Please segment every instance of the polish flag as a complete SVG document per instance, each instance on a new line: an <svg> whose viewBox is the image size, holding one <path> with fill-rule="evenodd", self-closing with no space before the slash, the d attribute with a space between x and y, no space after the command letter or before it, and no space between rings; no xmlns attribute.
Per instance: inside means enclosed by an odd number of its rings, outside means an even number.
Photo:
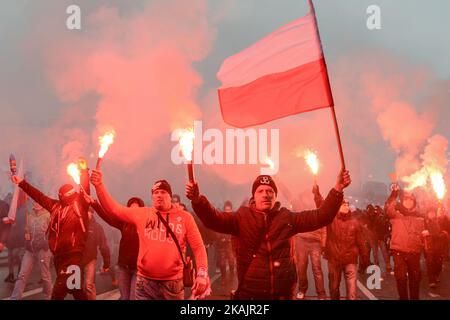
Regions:
<svg viewBox="0 0 450 320"><path fill-rule="evenodd" d="M308 14L280 28L244 50L226 59L223 63L217 75L222 84L218 91L222 115L225 122L236 127L247 127L261 124L291 115L333 106L333 100L329 84L326 66L322 49L313 6L311 0L309 0L310 9Z"/></svg>

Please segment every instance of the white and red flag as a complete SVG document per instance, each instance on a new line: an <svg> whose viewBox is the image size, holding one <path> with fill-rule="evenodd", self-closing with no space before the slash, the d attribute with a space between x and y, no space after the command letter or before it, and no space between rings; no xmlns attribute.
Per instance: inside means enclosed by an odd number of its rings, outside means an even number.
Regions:
<svg viewBox="0 0 450 320"><path fill-rule="evenodd" d="M222 86L219 90L219 99L224 121L229 124L236 127L246 127L260 124L284 117L321 108L333 106L333 101L313 7L309 0L310 10L308 14L278 29L244 50L226 59L223 63L217 75L218 79L222 82Z"/></svg>

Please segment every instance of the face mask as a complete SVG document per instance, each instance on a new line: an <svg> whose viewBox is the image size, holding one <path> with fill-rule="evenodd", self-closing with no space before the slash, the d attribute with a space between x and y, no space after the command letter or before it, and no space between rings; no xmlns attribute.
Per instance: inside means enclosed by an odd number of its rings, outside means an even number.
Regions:
<svg viewBox="0 0 450 320"><path fill-rule="evenodd" d="M65 206L71 204L76 199L77 195L77 194L74 188L68 188L66 185L64 188L64 186L60 189L59 196L58 194L60 202ZM61 193L64 191L65 191L65 193Z"/></svg>

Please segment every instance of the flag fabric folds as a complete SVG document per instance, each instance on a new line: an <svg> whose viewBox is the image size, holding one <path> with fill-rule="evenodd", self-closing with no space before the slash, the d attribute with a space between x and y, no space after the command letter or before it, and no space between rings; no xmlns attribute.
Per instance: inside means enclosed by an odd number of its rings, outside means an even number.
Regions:
<svg viewBox="0 0 450 320"><path fill-rule="evenodd" d="M244 50L226 59L223 63L217 75L222 84L218 91L222 115L225 122L236 127L246 127L261 124L291 115L327 107L333 106L333 102L324 58L316 22L314 10L311 3L311 10L307 15L291 22L275 31Z"/></svg>

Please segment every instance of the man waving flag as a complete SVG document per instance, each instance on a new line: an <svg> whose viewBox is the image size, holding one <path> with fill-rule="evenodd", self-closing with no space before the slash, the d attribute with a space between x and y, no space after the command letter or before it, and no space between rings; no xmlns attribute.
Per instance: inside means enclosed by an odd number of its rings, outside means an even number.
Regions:
<svg viewBox="0 0 450 320"><path fill-rule="evenodd" d="M261 124L288 116L327 107L334 107L327 71L321 44L312 0L308 0L310 9L308 14L282 27L240 52L226 59L223 63L217 75L222 84L218 91L219 95L219 100L224 121L230 125L242 128ZM336 120L335 125L342 164L345 168ZM335 120L334 108L331 109Z"/></svg>

